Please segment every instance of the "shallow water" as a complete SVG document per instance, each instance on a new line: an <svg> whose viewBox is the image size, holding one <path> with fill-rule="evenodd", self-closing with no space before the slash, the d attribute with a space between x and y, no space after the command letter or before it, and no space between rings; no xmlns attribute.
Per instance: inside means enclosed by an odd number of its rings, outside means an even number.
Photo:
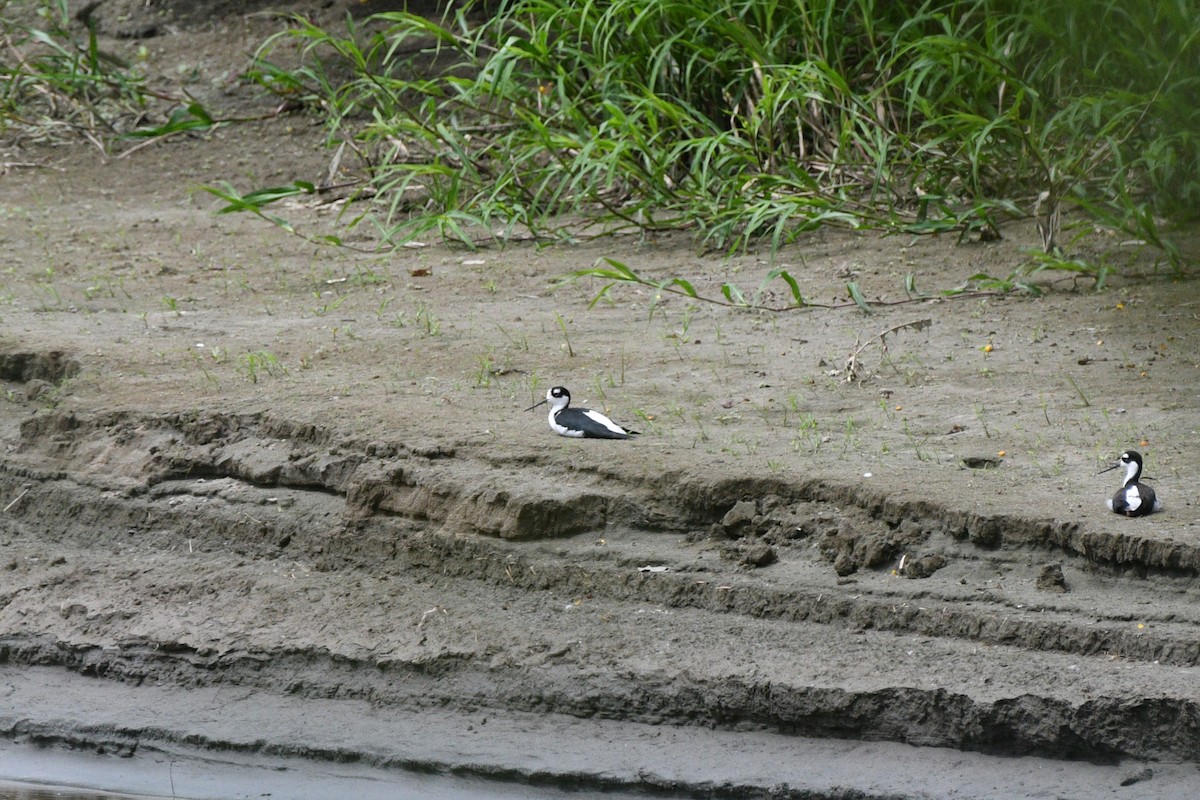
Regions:
<svg viewBox="0 0 1200 800"><path fill-rule="evenodd" d="M490 781L339 764L327 764L269 758L255 759L249 764L195 757L174 758L164 754L138 755L128 758L0 743L0 800L212 800L244 800L268 798L295 800L324 800L335 797L352 797L356 800L555 800L587 798L589 793ZM605 792L605 800L622 800L633 795Z"/></svg>
<svg viewBox="0 0 1200 800"><path fill-rule="evenodd" d="M469 782L452 779L434 779L417 787L405 788L404 784L388 783L385 792L387 797L403 800L410 798L480 798L497 798L513 800L524 798L531 800L566 797L566 793L529 788L501 787L480 782ZM158 800L169 796L140 794L134 795L50 785L11 783L0 780L0 800ZM231 787L227 797L232 798L250 797L250 795ZM191 800L185 795L176 795L170 800ZM576 792L570 795L576 798L587 796ZM267 797L282 795L261 793ZM342 796L334 793L328 797ZM614 796L606 793L605 798Z"/></svg>
<svg viewBox="0 0 1200 800"><path fill-rule="evenodd" d="M126 800L145 800L145 796L136 797L125 795L104 794L88 791L81 792L75 789L24 784L11 784L0 782L0 800Z"/></svg>

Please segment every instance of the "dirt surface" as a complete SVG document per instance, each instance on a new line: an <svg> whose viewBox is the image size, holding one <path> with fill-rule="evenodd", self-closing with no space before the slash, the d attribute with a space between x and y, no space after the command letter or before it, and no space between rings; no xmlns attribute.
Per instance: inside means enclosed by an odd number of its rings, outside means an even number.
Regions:
<svg viewBox="0 0 1200 800"><path fill-rule="evenodd" d="M1190 796L1200 752L1200 515L1192 477L1200 472L1200 284L1157 276L1152 254L1101 230L1074 245L1129 275L1096 292L1089 281L1054 283L1043 295L904 301L907 273L924 292L955 288L976 273L1008 275L1036 242L1032 223L1012 222L994 244L819 231L778 256L702 254L684 237L604 239L573 247L460 250L436 244L379 255L315 246L255 218L213 214L219 203L195 187L226 179L242 190L325 177L332 157L313 119L284 116L105 156L86 143L56 147L9 141L0 189L0 657L1 726L9 740L129 751L170 748L336 761L695 796L850 797L989 796ZM210 107L269 112L273 102L235 79L256 44L283 24L263 9L235 15L232 3L107 3L94 11L105 46L124 53L145 45L151 70L178 76ZM778 313L741 311L619 285L592 307L600 283L555 280L606 256L654 278L685 276L709 298L728 280L751 292L773 267L786 266L812 301L845 304L847 280L887 306ZM630 442L557 438L530 405L556 384L643 434ZM1120 477L1096 474L1129 447L1142 451L1166 511L1145 519L1120 518L1104 508ZM339 206L295 203L277 210L300 230L371 243L338 223ZM830 765L904 763L909 771L797 770L787 754ZM33 676L79 693L61 709L37 693ZM347 3L286 5L332 25ZM284 729L271 726L285 702L307 709ZM218 726L182 699L202 690L207 704ZM1014 755L1042 766L1013 777Z"/></svg>

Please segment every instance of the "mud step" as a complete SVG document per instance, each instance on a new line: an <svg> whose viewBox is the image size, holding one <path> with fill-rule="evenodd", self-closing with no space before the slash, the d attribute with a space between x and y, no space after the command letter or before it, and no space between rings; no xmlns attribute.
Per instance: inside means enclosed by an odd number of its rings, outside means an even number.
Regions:
<svg viewBox="0 0 1200 800"><path fill-rule="evenodd" d="M995 753L1109 760L1124 757L1190 759L1200 750L1194 676L1200 657L1192 547L1143 535L1099 536L1072 523L964 513L848 487L748 476L634 475L569 468L535 458L478 460L464 447L425 449L339 438L327 431L260 416L118 414L87 416L46 414L22 423L20 441L0 462L0 496L7 497L0 551L0 662L52 666L121 682L245 687L315 698L353 698L384 706L553 713L647 724L766 730L792 735L885 740ZM934 566L913 577L903 567L909 557ZM1037 579L1048 565L1060 568L1048 591ZM740 554L766 548L771 559L747 559Z"/></svg>
<svg viewBox="0 0 1200 800"><path fill-rule="evenodd" d="M609 641L564 640L561 623L545 640L535 636L518 650L473 650L458 637L431 635L423 646L376 659L318 649L242 649L224 652L199 652L171 641L136 640L101 648L43 638L7 637L0 641L0 662L9 666L57 666L78 674L129 684L258 690L298 697L365 700L375 707L448 710L485 716L496 711L561 714L579 718L727 730L758 730L808 737L900 742L1002 755L1033 755L1113 763L1124 757L1192 762L1200 750L1200 705L1193 696L1195 673L1150 665L1130 665L1118 672L1053 654L1031 654L1004 647L969 650L959 643L873 634L856 635L803 624L747 624L715 640L710 634L671 634L696 622L694 614L660 611L656 623L608 637ZM789 665L801 647L806 658L829 666L815 672ZM675 654L668 669L646 657L665 648ZM640 610L606 605L602 614L636 614ZM1141 690L1151 680L1162 694L1148 699ZM1053 692L1043 689L1047 675L1056 676Z"/></svg>
<svg viewBox="0 0 1200 800"><path fill-rule="evenodd" d="M1026 757L1017 759L883 742L819 740L754 731L731 731L577 718L551 714L477 713L370 706L360 702L285 696L252 690L134 686L75 676L54 668L0 668L0 681L23 701L0 712L0 730L7 740L6 759L14 746L63 747L122 754L122 770L145 769L168 786L163 761L171 762L173 786L190 797L189 764L199 758L204 774L252 762L275 771L263 791L287 791L287 780L320 778L328 783L331 774L363 775L368 781L397 789L411 786L410 772L515 782L531 795L541 786L571 791L636 792L636 796L832 800L928 797L931 791L958 797L999 797L984 787L1004 787L1004 793L1051 797L1190 798L1200 774L1193 765L1124 763L1107 765ZM470 787L486 796L491 784Z"/></svg>
<svg viewBox="0 0 1200 800"><path fill-rule="evenodd" d="M1200 664L1200 614L1191 580L1165 577L1160 580L1098 570L1084 558L1053 560L1002 547L982 548L938 533L909 546L944 555L947 565L926 579L910 580L896 574L895 561L842 578L833 569L819 533L793 540L744 535L740 541L773 541L775 562L763 569L748 568L726 555L730 542L701 530L691 537L604 523L603 499L562 521L557 516L576 496L549 497L515 485L503 492L468 488L420 501L428 513L358 515L349 511L337 493L273 486L260 487L229 477L166 480L139 492L101 491L59 474L32 475L0 467L0 490L14 497L25 493L9 515L29 527L70 542L101 537L132 549L169 547L197 552L232 552L253 558L295 557L327 571L365 569L380 573L424 573L486 580L505 585L775 619L961 639L975 642L1187 666ZM477 533L481 527L501 528L534 519L572 526L595 516L595 525L582 525L586 533L562 544L514 542ZM1049 593L1036 585L1045 564L1061 563L1072 590ZM849 513L836 516L840 530L872 527Z"/></svg>
<svg viewBox="0 0 1200 800"><path fill-rule="evenodd" d="M1200 711L1194 694L1196 669L979 644L958 640L728 614L640 600L574 595L553 584L540 590L456 577L383 576L367 582L341 573L297 571L282 584L259 562L209 564L200 583L190 581L183 557L171 557L130 578L139 606L116 614L88 603L73 572L4 598L0 664L53 666L119 683L251 688L301 697L358 699L383 708L444 708L477 714L492 709L733 730L758 729L793 735L895 741L1009 755L1029 754L1108 761L1124 757L1191 761L1200 750ZM365 595L376 599L375 617L347 616ZM48 598L72 593L81 599L46 612ZM221 637L207 637L201 620L224 619ZM196 593L199 585L229 586L228 593ZM95 564L88 567L117 577L120 568ZM173 638L180 627L193 631L186 639Z"/></svg>

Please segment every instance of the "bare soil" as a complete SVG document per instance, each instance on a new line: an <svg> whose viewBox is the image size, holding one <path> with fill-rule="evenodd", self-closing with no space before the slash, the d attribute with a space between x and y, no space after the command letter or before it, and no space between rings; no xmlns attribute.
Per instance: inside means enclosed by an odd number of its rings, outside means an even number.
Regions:
<svg viewBox="0 0 1200 800"><path fill-rule="evenodd" d="M312 118L286 115L106 156L87 143L53 147L10 139L0 189L0 671L0 728L9 739L127 753L141 748L357 762L572 786L698 796L845 797L1192 796L1200 752L1200 513L1191 475L1200 474L1200 285L1169 278L1144 249L1097 229L1074 246L1123 272L1098 292L1089 280L1052 282L1043 294L909 300L904 276L932 294L980 274L1009 275L1037 242L1032 222L1011 222L996 243L819 231L778 255L701 253L687 237L609 238L574 246L462 250L435 243L384 254L318 247L253 217L213 213L220 203L195 187L226 179L243 190L325 177L332 155ZM235 79L258 42L285 24L265 9L302 10L324 24L381 4L245 4L112 2L95 10L104 46L129 55L147 46L151 70L180 79L211 108L269 111L273 102ZM591 306L603 283L556 281L606 256L655 278L685 276L708 298L727 280L754 291L773 267L786 266L809 299L843 307L776 313L739 310L621 285ZM558 438L529 406L555 384L643 435L617 442ZM1166 511L1145 519L1123 519L1104 508L1120 477L1096 473L1129 447L1143 451ZM347 233L337 205L291 203L276 211L301 230L371 244L365 231ZM864 314L846 298L849 280L883 304ZM786 303L782 284L769 287L763 302ZM206 718L189 699L204 691Z"/></svg>

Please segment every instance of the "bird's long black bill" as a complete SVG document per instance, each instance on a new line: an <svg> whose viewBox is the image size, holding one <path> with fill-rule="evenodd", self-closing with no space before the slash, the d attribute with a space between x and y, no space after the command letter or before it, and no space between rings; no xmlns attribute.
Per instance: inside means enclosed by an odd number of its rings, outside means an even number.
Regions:
<svg viewBox="0 0 1200 800"><path fill-rule="evenodd" d="M547 400L543 399L543 400L531 406L524 410L527 412L547 403Z"/></svg>
<svg viewBox="0 0 1200 800"><path fill-rule="evenodd" d="M1102 474L1116 469L1123 465L1119 463L1099 471L1097 474Z"/></svg>

